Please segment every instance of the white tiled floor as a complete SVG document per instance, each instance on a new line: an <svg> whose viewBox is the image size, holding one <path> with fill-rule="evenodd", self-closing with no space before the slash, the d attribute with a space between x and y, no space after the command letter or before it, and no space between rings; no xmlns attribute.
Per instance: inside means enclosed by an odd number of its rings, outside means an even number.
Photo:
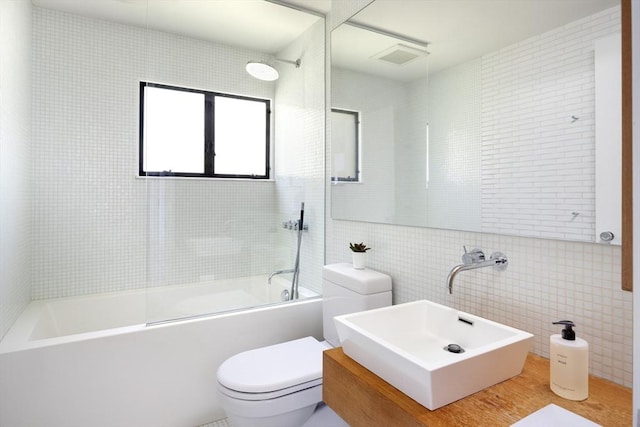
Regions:
<svg viewBox="0 0 640 427"><path fill-rule="evenodd" d="M229 420L228 419L224 419L211 423L209 423L198 427L233 427Z"/></svg>
<svg viewBox="0 0 640 427"><path fill-rule="evenodd" d="M348 424L343 420L328 407L324 403L320 403L315 413L304 425L304 427L348 427ZM200 426L198 427L234 427L228 419L224 419L218 421Z"/></svg>

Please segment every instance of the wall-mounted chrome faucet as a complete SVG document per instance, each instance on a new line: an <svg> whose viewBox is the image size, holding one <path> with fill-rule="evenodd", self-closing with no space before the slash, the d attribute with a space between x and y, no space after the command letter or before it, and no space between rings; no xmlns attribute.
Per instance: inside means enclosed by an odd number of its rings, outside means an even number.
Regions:
<svg viewBox="0 0 640 427"><path fill-rule="evenodd" d="M452 294L453 288L453 281L458 272L486 267L494 267L497 271L502 271L506 269L508 264L507 256L500 252L496 252L492 253L489 260L485 260L485 255L483 251L479 249L475 249L468 253L465 246L465 252L462 257L463 264L457 265L451 269L447 277L447 283L449 291L449 294Z"/></svg>

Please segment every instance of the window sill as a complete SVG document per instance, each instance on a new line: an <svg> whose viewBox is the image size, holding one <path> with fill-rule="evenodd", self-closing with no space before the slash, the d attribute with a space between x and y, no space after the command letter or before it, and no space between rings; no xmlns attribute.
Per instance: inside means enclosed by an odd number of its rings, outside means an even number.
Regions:
<svg viewBox="0 0 640 427"><path fill-rule="evenodd" d="M267 179L261 179L239 178L225 178L203 177L195 177L173 176L142 176L136 175L135 178L142 180L177 180L198 181L221 182L238 182L236 181L245 182L275 182L275 179L271 178Z"/></svg>

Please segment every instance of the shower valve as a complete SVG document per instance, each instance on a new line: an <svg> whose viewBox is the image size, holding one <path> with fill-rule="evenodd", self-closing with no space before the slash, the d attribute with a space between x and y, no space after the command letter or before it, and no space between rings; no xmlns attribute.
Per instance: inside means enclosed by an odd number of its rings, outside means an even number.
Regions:
<svg viewBox="0 0 640 427"><path fill-rule="evenodd" d="M290 221L285 221L281 224L284 229L293 230L297 231L299 227L299 224L297 220L288 220ZM303 231L308 231L309 228L307 223L306 222L303 226Z"/></svg>

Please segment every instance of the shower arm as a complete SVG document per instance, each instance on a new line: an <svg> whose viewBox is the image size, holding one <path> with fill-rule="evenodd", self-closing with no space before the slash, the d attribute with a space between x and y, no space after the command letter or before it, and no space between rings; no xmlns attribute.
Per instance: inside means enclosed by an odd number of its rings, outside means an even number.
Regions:
<svg viewBox="0 0 640 427"><path fill-rule="evenodd" d="M301 65L301 58L296 59L295 61L286 59L276 58L275 58L277 61L290 64L296 66L294 67L299 68Z"/></svg>

